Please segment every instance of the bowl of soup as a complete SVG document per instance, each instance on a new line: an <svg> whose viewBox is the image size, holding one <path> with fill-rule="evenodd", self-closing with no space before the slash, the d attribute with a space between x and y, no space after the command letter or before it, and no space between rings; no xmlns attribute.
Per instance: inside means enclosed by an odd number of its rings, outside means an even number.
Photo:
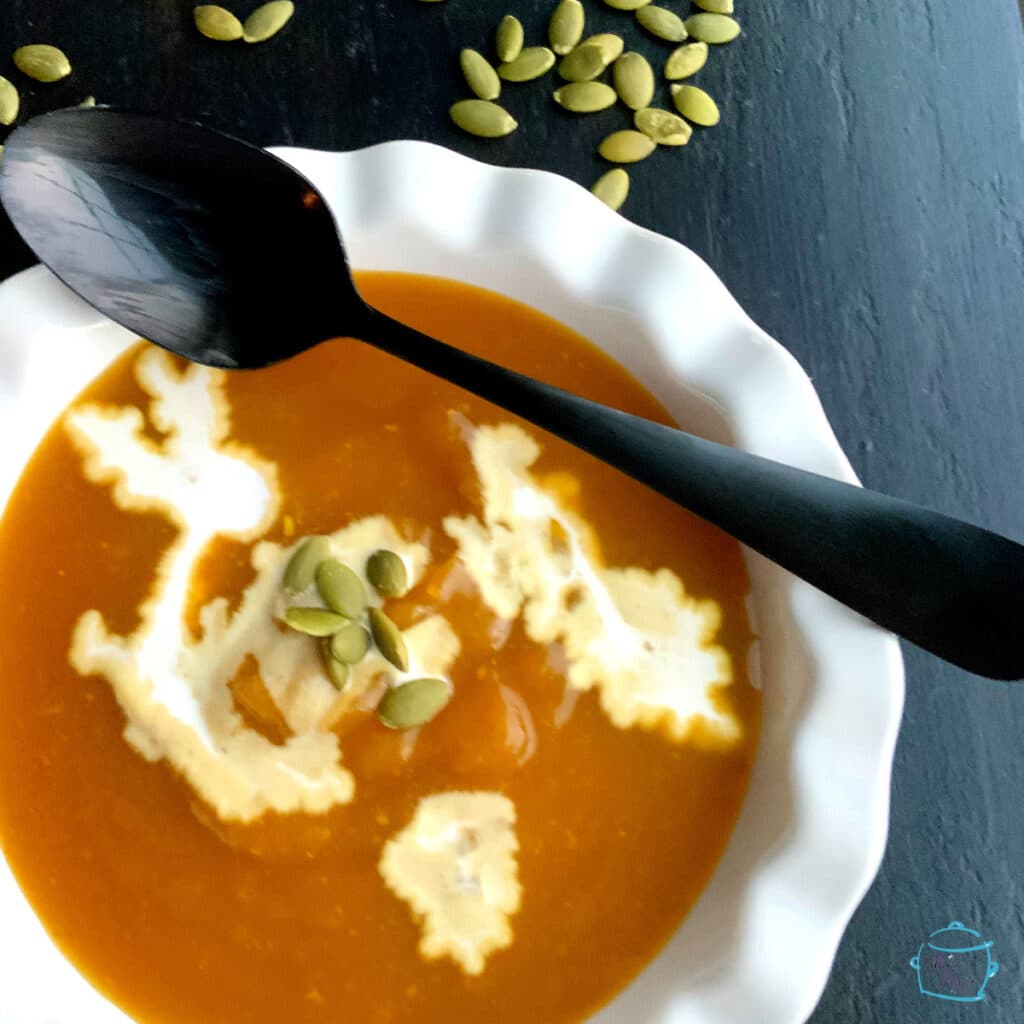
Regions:
<svg viewBox="0 0 1024 1024"><path fill-rule="evenodd" d="M336 339L268 370L232 373L188 365L122 332L35 268L0 286L0 425L11 442L0 456L0 644L6 669L0 682L0 956L11 969L0 998L3 1019L90 1022L430 1021L785 1024L806 1020L823 986L842 930L878 867L886 834L889 773L902 699L902 669L895 640L641 485L521 420L352 339ZM787 353L748 320L710 269L680 245L630 225L576 186L552 175L488 167L423 143L393 143L350 154L280 150L319 187L342 227L362 294L385 312L450 343L604 403L796 465L854 482L807 378Z"/></svg>

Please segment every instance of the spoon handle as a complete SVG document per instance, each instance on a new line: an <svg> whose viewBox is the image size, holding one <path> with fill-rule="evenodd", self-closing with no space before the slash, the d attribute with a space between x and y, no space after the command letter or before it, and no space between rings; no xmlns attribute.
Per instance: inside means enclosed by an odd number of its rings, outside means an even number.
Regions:
<svg viewBox="0 0 1024 1024"><path fill-rule="evenodd" d="M956 665L993 679L1024 678L1024 546L991 532L913 504L725 446L593 402L503 368L431 338L372 310L362 340L446 379L572 443L668 497L871 620Z"/></svg>

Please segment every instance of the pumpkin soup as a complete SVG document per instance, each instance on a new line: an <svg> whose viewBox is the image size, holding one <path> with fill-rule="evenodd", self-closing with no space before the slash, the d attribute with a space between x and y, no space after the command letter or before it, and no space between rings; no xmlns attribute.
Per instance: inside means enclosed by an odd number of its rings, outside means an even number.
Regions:
<svg viewBox="0 0 1024 1024"><path fill-rule="evenodd" d="M0 643L7 669L0 681L0 844L24 891L57 944L100 990L140 1022L437 1022L455 1019L562 1024L582 1020L627 984L670 936L706 884L738 814L758 741L759 696L744 674L750 645L746 575L737 543L607 466L478 399L357 342L340 339L266 371L228 374L185 364L149 346L136 346L86 389L40 446L10 499L0 530ZM527 308L468 286L408 275L360 274L367 300L425 332L603 402L664 422L667 414L625 371L572 332Z"/></svg>

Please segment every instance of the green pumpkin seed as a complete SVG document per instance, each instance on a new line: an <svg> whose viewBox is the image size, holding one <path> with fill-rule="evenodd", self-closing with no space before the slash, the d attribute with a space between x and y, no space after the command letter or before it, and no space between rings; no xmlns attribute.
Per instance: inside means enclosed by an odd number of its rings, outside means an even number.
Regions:
<svg viewBox="0 0 1024 1024"><path fill-rule="evenodd" d="M615 132L604 139L599 147L599 152L602 157L614 163L633 163L643 159L650 155L656 147L655 142L642 132L627 129Z"/></svg>
<svg viewBox="0 0 1024 1024"><path fill-rule="evenodd" d="M571 82L580 82L592 80L604 71L607 66L605 58L605 49L598 45L587 43L579 46L563 58L559 64L558 73L565 80Z"/></svg>
<svg viewBox="0 0 1024 1024"><path fill-rule="evenodd" d="M521 22L515 17L511 15L505 15L499 25L496 34L496 52L500 62L509 63L515 60L521 53L524 43L524 31Z"/></svg>
<svg viewBox="0 0 1024 1024"><path fill-rule="evenodd" d="M651 2L651 0L604 0L608 6L621 11L634 11L642 7Z"/></svg>
<svg viewBox="0 0 1024 1024"><path fill-rule="evenodd" d="M613 168L601 176L591 187L591 192L614 211L619 210L628 196L630 181L628 174L623 168Z"/></svg>
<svg viewBox="0 0 1024 1024"><path fill-rule="evenodd" d="M401 557L391 550L379 549L367 560L366 573L368 579L378 593L390 597L401 597L408 589L408 576L405 564Z"/></svg>
<svg viewBox="0 0 1024 1024"><path fill-rule="evenodd" d="M350 665L333 657L330 650L330 639L325 638L322 642L323 646L323 661L325 671L329 679L336 689L340 691L344 688L348 680L350 669Z"/></svg>
<svg viewBox="0 0 1024 1024"><path fill-rule="evenodd" d="M589 37L582 42L580 46L594 45L600 48L605 66L611 65L622 53L624 48L624 41L620 36L610 33L600 33Z"/></svg>
<svg viewBox="0 0 1024 1024"><path fill-rule="evenodd" d="M734 11L734 5L733 0L694 0L696 5L705 11L725 15L731 15Z"/></svg>
<svg viewBox="0 0 1024 1024"><path fill-rule="evenodd" d="M272 0L258 8L247 17L243 25L243 39L248 43L256 43L265 41L275 35L286 25L293 15L295 8L292 0Z"/></svg>
<svg viewBox="0 0 1024 1024"><path fill-rule="evenodd" d="M731 42L741 33L740 25L732 18L725 15L710 13L701 13L690 16L684 23L689 35L698 40L706 43L719 45Z"/></svg>
<svg viewBox="0 0 1024 1024"><path fill-rule="evenodd" d="M389 690L380 701L377 712L382 723L391 729L406 729L419 727L431 721L448 703L451 697L450 685L443 680L434 678L418 678L401 684Z"/></svg>
<svg viewBox="0 0 1024 1024"><path fill-rule="evenodd" d="M243 37L243 27L241 22L233 13L222 7L215 5L201 5L194 8L193 16L196 27L203 36L214 41L232 42Z"/></svg>
<svg viewBox="0 0 1024 1024"><path fill-rule="evenodd" d="M20 107L20 98L17 88L7 79L0 75L0 125L9 125L13 123L18 115Z"/></svg>
<svg viewBox="0 0 1024 1024"><path fill-rule="evenodd" d="M33 79L45 83L55 82L69 75L72 70L69 60L61 50L51 45L43 44L31 44L15 49L12 60L21 72Z"/></svg>
<svg viewBox="0 0 1024 1024"><path fill-rule="evenodd" d="M354 619L361 615L366 608L368 602L365 588L359 576L351 569L336 559L330 558L320 562L316 570L316 584L321 597L331 610L349 619Z"/></svg>
<svg viewBox="0 0 1024 1024"><path fill-rule="evenodd" d="M96 100L94 96L88 96L78 105L80 109L91 109L96 107Z"/></svg>
<svg viewBox="0 0 1024 1024"><path fill-rule="evenodd" d="M490 64L479 52L468 48L462 50L460 54L460 65L464 76L469 87L478 98L485 100L492 100L497 99L501 91L501 83L498 74Z"/></svg>
<svg viewBox="0 0 1024 1024"><path fill-rule="evenodd" d="M327 643L327 648L332 658L346 664L353 665L361 661L369 649L370 637L366 629L360 625L349 622L334 634Z"/></svg>
<svg viewBox="0 0 1024 1024"><path fill-rule="evenodd" d="M585 17L584 8L580 0L561 0L551 17L548 29L548 35L552 50L559 55L565 55L572 51L580 41L584 29Z"/></svg>
<svg viewBox="0 0 1024 1024"><path fill-rule="evenodd" d="M688 120L696 124L706 127L716 126L720 119L720 113L716 103L709 94L695 86L687 85L671 85L671 91L675 105L680 114Z"/></svg>
<svg viewBox="0 0 1024 1024"><path fill-rule="evenodd" d="M4 147L1 143L0 146L0 162L2 162Z"/></svg>
<svg viewBox="0 0 1024 1024"><path fill-rule="evenodd" d="M586 82L570 83L561 87L554 92L554 100L567 110L579 113L589 113L607 109L615 104L617 97L616 91L606 84L599 82Z"/></svg>
<svg viewBox="0 0 1024 1024"><path fill-rule="evenodd" d="M683 118L669 111L648 107L636 111L634 118L635 127L658 144L666 146L682 146L688 143L692 135L692 128Z"/></svg>
<svg viewBox="0 0 1024 1024"><path fill-rule="evenodd" d="M640 25L652 34L661 39L670 42L681 42L687 38L687 32L681 18L673 12L665 8L652 4L641 8L635 14L636 19Z"/></svg>
<svg viewBox="0 0 1024 1024"><path fill-rule="evenodd" d="M284 586L289 590L297 593L303 591L313 583L318 564L330 555L330 544L328 538L323 536L312 536L302 542L292 555L285 569L283 578Z"/></svg>
<svg viewBox="0 0 1024 1024"><path fill-rule="evenodd" d="M690 77L698 72L705 65L708 58L709 50L707 43L697 42L678 47L667 59L664 69L665 77L670 80L678 80Z"/></svg>
<svg viewBox="0 0 1024 1024"><path fill-rule="evenodd" d="M293 629L311 636L320 637L326 637L331 636L346 624L346 618L330 610L316 607L291 606L284 612L284 620Z"/></svg>
<svg viewBox="0 0 1024 1024"><path fill-rule="evenodd" d="M549 48L540 46L525 47L514 60L500 64L498 68L498 73L501 78L511 82L526 82L537 78L549 71L555 62L555 55Z"/></svg>
<svg viewBox="0 0 1024 1024"><path fill-rule="evenodd" d="M457 126L468 133L479 137L494 138L508 135L518 127L517 122L503 108L492 102L479 99L471 99L457 102L449 109L450 117Z"/></svg>
<svg viewBox="0 0 1024 1024"><path fill-rule="evenodd" d="M655 84L654 74L650 64L640 53L628 52L618 58L613 66L613 82L620 99L629 107L634 110L640 109L649 105L654 96Z"/></svg>
<svg viewBox="0 0 1024 1024"><path fill-rule="evenodd" d="M371 607L369 611L369 625L374 642L383 657L402 672L408 668L408 657L405 643L400 630L392 620L380 609Z"/></svg>

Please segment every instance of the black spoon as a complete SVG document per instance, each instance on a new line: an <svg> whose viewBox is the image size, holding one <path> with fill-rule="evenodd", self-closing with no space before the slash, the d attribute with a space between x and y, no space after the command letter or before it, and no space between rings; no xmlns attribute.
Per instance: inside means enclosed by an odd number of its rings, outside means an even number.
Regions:
<svg viewBox="0 0 1024 1024"><path fill-rule="evenodd" d="M314 187L290 166L258 148L196 125L103 109L60 111L34 119L9 136L0 173L0 197L15 226L42 262L83 298L118 324L188 359L216 367L258 368L283 360L333 337L354 337L451 381L590 452L689 509L870 619L957 665L997 679L1024 678L1024 547L996 534L907 503L710 442L591 402L449 347L371 309L356 291L334 219Z"/></svg>

